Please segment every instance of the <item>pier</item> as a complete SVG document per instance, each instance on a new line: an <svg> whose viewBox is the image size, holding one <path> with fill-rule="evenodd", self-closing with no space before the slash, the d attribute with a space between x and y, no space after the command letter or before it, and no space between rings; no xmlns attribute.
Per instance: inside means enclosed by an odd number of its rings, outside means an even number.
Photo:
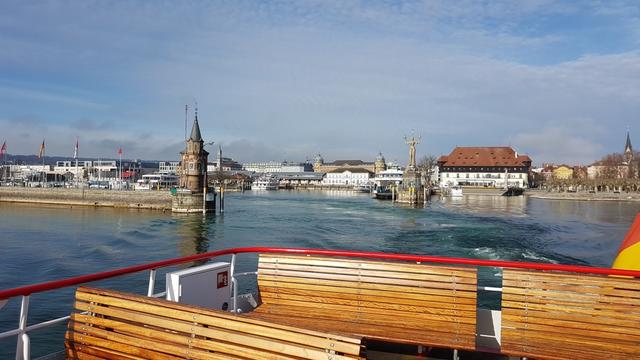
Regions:
<svg viewBox="0 0 640 360"><path fill-rule="evenodd" d="M114 190L46 188L4 187L0 187L0 202L26 203L71 206L86 206L103 207L143 209L167 211L171 209L171 205L172 197L169 191L128 191Z"/></svg>

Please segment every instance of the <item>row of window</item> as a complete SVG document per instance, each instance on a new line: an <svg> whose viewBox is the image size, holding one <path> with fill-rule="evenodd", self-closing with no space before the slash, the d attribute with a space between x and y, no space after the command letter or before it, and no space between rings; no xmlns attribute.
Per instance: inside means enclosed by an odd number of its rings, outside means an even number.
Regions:
<svg viewBox="0 0 640 360"><path fill-rule="evenodd" d="M491 179L495 179L504 178L504 174L499 174L495 175L487 174L482 175L480 174L471 174L476 176L471 176L471 178L487 179L487 178ZM508 178L515 179L522 179L524 174L520 173L518 174L508 174ZM445 173L445 178L454 178L453 174L449 173ZM456 172L455 177L456 178L460 178L461 174L457 173ZM464 178L470 178L470 174L466 173Z"/></svg>
<svg viewBox="0 0 640 360"><path fill-rule="evenodd" d="M447 172L460 171L464 172L468 171L472 172L483 171L493 172L514 171L518 171L527 172L529 168L525 167L444 167L439 170L442 172Z"/></svg>

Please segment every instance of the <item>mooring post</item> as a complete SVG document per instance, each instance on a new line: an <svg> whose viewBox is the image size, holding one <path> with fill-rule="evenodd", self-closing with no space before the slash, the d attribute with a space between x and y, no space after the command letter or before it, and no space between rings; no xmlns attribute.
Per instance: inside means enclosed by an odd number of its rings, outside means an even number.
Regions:
<svg viewBox="0 0 640 360"><path fill-rule="evenodd" d="M220 212L223 213L224 213L224 186L221 186L220 189Z"/></svg>

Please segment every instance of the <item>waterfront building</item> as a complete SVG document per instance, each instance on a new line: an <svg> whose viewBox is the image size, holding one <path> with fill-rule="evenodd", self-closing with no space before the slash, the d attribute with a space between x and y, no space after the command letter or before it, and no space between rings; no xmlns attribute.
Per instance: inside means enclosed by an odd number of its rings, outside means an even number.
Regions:
<svg viewBox="0 0 640 360"><path fill-rule="evenodd" d="M158 163L158 173L161 174L172 174L174 175L178 173L179 166L180 162L178 161L162 161Z"/></svg>
<svg viewBox="0 0 640 360"><path fill-rule="evenodd" d="M183 213L195 213L200 212L204 213L215 211L215 205L216 195L214 189L208 187L207 171L208 157L209 153L204 148L204 143L198 122L197 108L190 137L186 142L186 146L185 150L181 152L181 161L178 170L180 176L179 183L180 189L173 190L172 205L172 211Z"/></svg>
<svg viewBox="0 0 640 360"><path fill-rule="evenodd" d="M440 186L450 185L496 187L514 187L527 188L529 183L529 173L532 161L529 156L518 153L510 147L456 147L450 154L441 156L438 160L438 164L440 175Z"/></svg>
<svg viewBox="0 0 640 360"><path fill-rule="evenodd" d="M375 174L379 174L378 173L386 170L387 168L385 159L382 153L380 152L376 158L375 162L374 163L374 170Z"/></svg>
<svg viewBox="0 0 640 360"><path fill-rule="evenodd" d="M565 180L573 178L574 169L572 167L563 164L555 167L552 172L553 174L553 178L557 180Z"/></svg>
<svg viewBox="0 0 640 360"><path fill-rule="evenodd" d="M335 170L360 169L366 170L371 173L375 173L376 169L376 166L374 162L367 162L360 160L337 160L329 163L325 163L323 158L319 153L314 160L313 169L314 172L320 172L329 173Z"/></svg>
<svg viewBox="0 0 640 360"><path fill-rule="evenodd" d="M365 185L370 183L370 179L374 173L364 168L350 168L348 169L335 169L331 171L327 172L322 181L322 185L337 186L344 186Z"/></svg>
<svg viewBox="0 0 640 360"><path fill-rule="evenodd" d="M283 162L270 161L266 162L252 162L243 164L244 170L253 172L258 173L269 173L292 172L308 172L312 171L312 165L307 162L303 163L289 162L285 161Z"/></svg>
<svg viewBox="0 0 640 360"><path fill-rule="evenodd" d="M204 148L204 142L202 138L198 122L197 113L196 114L192 129L191 135L187 142L185 151L181 152L180 175L180 187L195 193L202 192L205 185L206 170L206 166L209 153Z"/></svg>
<svg viewBox="0 0 640 360"><path fill-rule="evenodd" d="M221 165L222 171L231 172L240 172L244 170L243 166L239 163L231 158L223 157L222 160L218 159L213 163L209 163L207 167L209 173L218 171L218 170Z"/></svg>
<svg viewBox="0 0 640 360"><path fill-rule="evenodd" d="M57 161L54 167L54 171L61 174L66 173L75 173L76 169L76 161ZM92 166L92 161L77 161L77 168L79 173L85 170L89 170Z"/></svg>

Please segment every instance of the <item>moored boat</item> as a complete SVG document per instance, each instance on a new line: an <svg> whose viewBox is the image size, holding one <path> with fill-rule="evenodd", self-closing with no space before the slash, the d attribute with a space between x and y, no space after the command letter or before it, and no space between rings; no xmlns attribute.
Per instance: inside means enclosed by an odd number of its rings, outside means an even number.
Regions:
<svg viewBox="0 0 640 360"><path fill-rule="evenodd" d="M251 186L251 190L278 190L279 185L279 181L275 176L271 175L263 175L254 180Z"/></svg>
<svg viewBox="0 0 640 360"><path fill-rule="evenodd" d="M356 192L360 192L369 193L373 191L373 184L367 183L366 184L362 184L354 185L353 190Z"/></svg>
<svg viewBox="0 0 640 360"><path fill-rule="evenodd" d="M378 186L377 188L373 190L373 197L377 199L384 200L391 200L393 196L393 193L391 188L386 186Z"/></svg>

